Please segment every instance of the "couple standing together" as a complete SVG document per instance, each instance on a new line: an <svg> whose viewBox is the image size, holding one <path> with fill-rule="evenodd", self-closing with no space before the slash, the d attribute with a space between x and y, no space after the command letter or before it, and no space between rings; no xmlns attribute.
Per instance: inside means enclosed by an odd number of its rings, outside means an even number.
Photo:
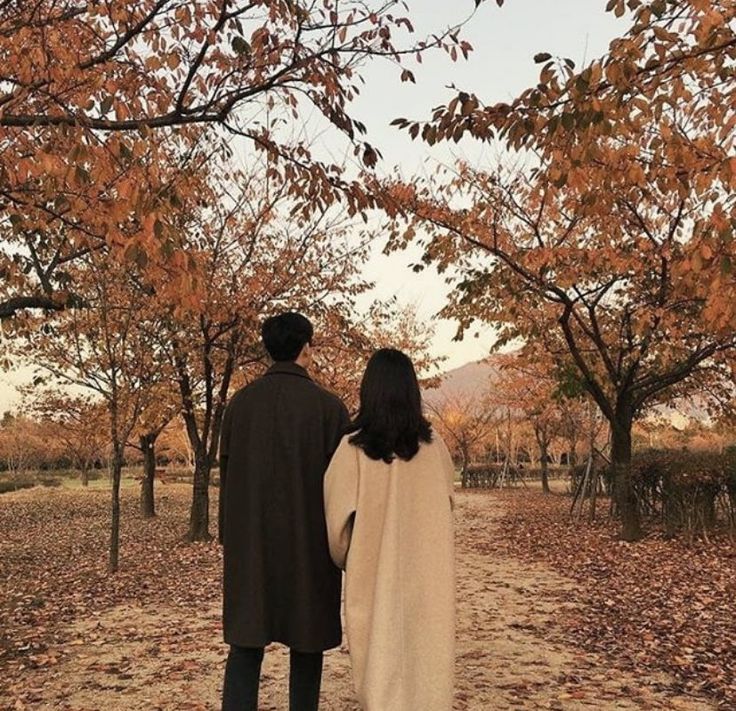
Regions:
<svg viewBox="0 0 736 711"><path fill-rule="evenodd" d="M452 514L454 468L448 450L422 414L420 391L413 365L406 355L390 348L377 351L369 361L361 384L359 415L351 422L344 404L309 377L313 327L301 314L286 313L266 319L262 327L263 342L274 363L267 373L235 394L226 408L221 439L220 538L224 548L224 638L230 646L224 680L223 711L256 711L264 647L275 641L290 647L290 711L318 710L324 651L341 645L342 634L340 613L342 570L346 572L345 601L346 629L355 689L364 711L448 711L452 706L455 621L454 548Z"/></svg>

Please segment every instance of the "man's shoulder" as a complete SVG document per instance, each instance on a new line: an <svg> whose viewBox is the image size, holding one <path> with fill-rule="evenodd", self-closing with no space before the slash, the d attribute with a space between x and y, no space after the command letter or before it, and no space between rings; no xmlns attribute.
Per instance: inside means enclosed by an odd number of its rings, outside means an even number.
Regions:
<svg viewBox="0 0 736 711"><path fill-rule="evenodd" d="M317 391L319 395L328 406L337 410L341 410L345 408L345 406L341 398L336 394L330 390L316 382L312 380L311 382L313 386Z"/></svg>
<svg viewBox="0 0 736 711"><path fill-rule="evenodd" d="M292 377L287 380L279 379L281 388L285 382L292 387L307 393L317 401L324 403L329 409L341 410L345 408L344 403L338 395L310 378L300 378ZM275 380L269 376L263 375L238 390L230 397L230 406L244 405L254 398L267 397L272 390L271 385L275 385Z"/></svg>
<svg viewBox="0 0 736 711"><path fill-rule="evenodd" d="M258 391L259 387L259 383L262 379L260 377L243 386L236 391L230 396L228 405L231 407L241 404L248 400L250 396Z"/></svg>

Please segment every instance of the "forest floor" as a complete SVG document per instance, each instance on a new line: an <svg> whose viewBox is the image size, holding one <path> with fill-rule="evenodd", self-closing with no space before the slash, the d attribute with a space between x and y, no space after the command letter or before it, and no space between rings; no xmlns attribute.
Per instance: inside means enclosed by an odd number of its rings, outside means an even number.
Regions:
<svg viewBox="0 0 736 711"><path fill-rule="evenodd" d="M634 547L615 543L609 523L571 529L565 522L566 498L526 491L457 494L458 594L458 640L456 709L688 709L735 708L728 666L735 648L732 625L720 618L721 610L702 616L700 588L718 585L704 573L691 579L680 575L649 590L650 551L675 556L668 564L676 568L683 555L688 573L717 556L726 588L711 591L711 596L734 595L735 552L726 545L688 553L677 544L648 540ZM157 487L159 517L146 521L138 517L136 489L124 489L120 573L106 575L108 493L101 491L31 489L0 496L0 709L160 710L218 709L226 650L220 632L220 549L215 543L189 545L182 542L190 494L188 485L174 484ZM347 651L344 647L326 655L322 708L328 711L355 711ZM286 710L288 656L283 648L273 647L264 660L261 709ZM652 623L672 592L669 585L676 585L682 615L670 626ZM622 591L617 565L629 576L629 591ZM702 641L694 638L709 619L712 629ZM683 634L694 637L689 647L679 646Z"/></svg>

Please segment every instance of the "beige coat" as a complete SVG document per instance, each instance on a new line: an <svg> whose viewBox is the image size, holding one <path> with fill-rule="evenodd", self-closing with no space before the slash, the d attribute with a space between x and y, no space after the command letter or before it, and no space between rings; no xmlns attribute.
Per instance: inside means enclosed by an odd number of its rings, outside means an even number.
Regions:
<svg viewBox="0 0 736 711"><path fill-rule="evenodd" d="M325 475L325 507L331 555L336 564L346 570L345 607L347 634L357 698L365 711L447 711L452 708L455 628L454 540L452 510L454 468L445 444L436 432L431 443L422 445L412 461L395 460L391 465L370 459L344 436Z"/></svg>

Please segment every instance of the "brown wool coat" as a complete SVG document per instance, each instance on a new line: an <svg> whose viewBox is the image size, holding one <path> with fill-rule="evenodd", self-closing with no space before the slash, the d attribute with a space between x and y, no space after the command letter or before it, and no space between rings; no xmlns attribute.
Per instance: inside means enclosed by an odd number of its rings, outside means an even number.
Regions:
<svg viewBox="0 0 736 711"><path fill-rule="evenodd" d="M364 711L449 711L452 707L455 628L455 588L452 501L455 470L445 444L435 432L432 443L422 444L416 456L408 462L396 459L390 464L373 460L343 437L325 476L325 504L331 553L335 563L346 570L345 611L348 641L357 696Z"/></svg>
<svg viewBox="0 0 736 711"><path fill-rule="evenodd" d="M323 504L323 475L349 419L342 401L313 382L304 369L293 363L276 363L265 375L236 393L228 404L224 417L220 451L221 473L220 536L224 550L223 628L226 643L259 648L275 640L302 652L315 652L338 646L341 641L340 602L342 575L329 556Z"/></svg>

